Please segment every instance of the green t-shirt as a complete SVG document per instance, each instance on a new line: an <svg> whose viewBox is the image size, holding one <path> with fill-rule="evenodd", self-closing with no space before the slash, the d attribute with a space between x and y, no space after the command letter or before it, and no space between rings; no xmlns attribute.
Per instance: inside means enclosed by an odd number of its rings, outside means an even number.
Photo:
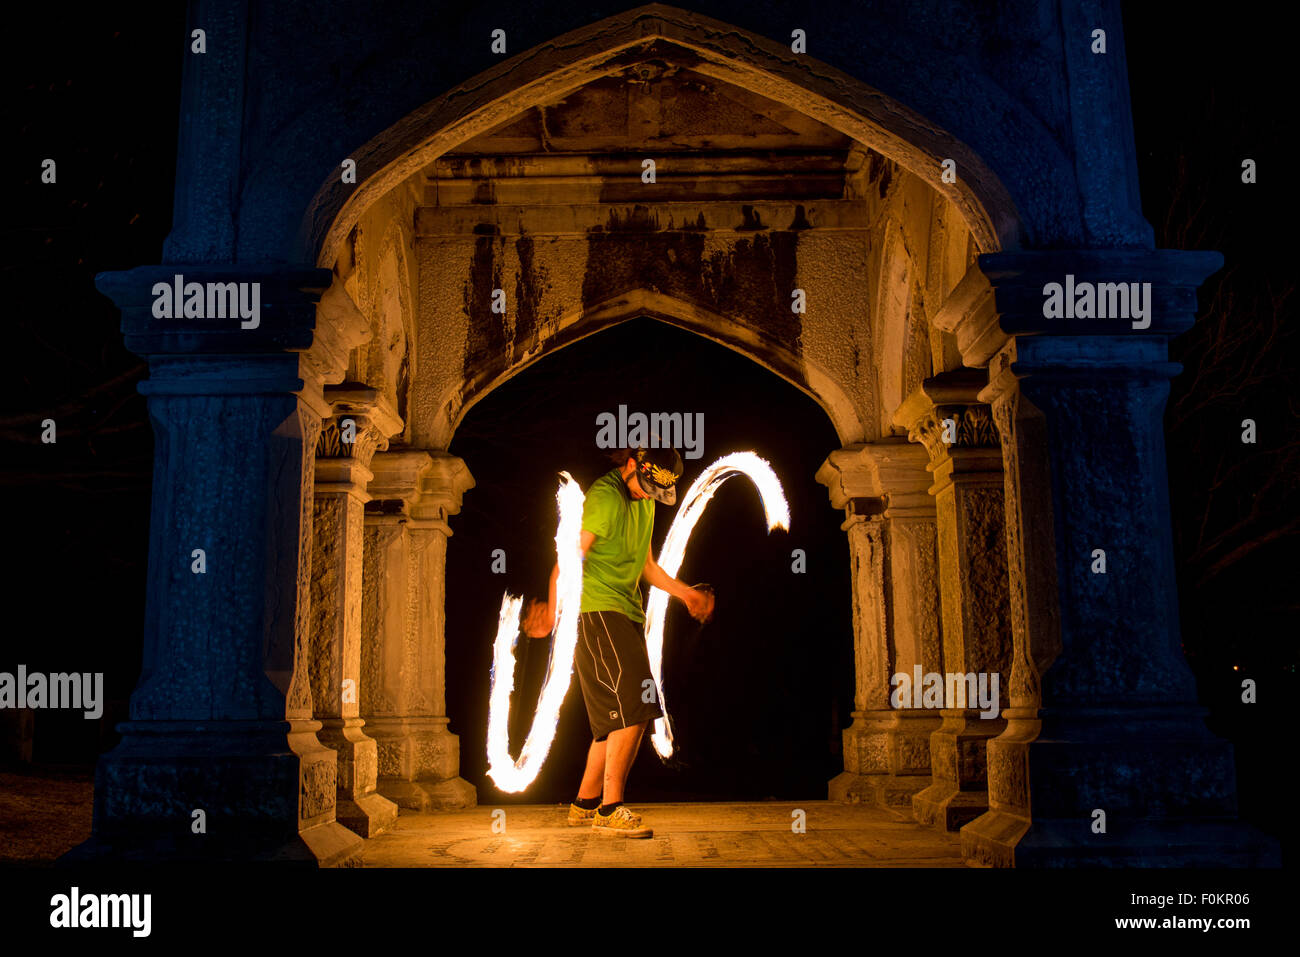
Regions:
<svg viewBox="0 0 1300 957"><path fill-rule="evenodd" d="M585 555L580 612L611 610L621 612L634 622L645 622L638 582L649 551L653 527L655 501L651 499L633 500L617 468L593 482L585 497L582 530L591 532L597 537Z"/></svg>

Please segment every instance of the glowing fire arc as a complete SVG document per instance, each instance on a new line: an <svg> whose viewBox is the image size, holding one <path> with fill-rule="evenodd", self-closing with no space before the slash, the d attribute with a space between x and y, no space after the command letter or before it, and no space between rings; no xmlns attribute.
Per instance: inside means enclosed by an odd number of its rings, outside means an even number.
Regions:
<svg viewBox="0 0 1300 957"><path fill-rule="evenodd" d="M556 540L558 566L556 621L548 670L531 726L517 761L509 755L508 728L510 697L514 686L515 646L519 638L522 597L503 595L490 675L489 716L487 742L489 774L501 791L521 792L534 780L554 741L560 708L572 680L582 588L581 521L585 496L568 472L562 472L557 497L559 519ZM706 468L690 487L664 541L657 562L670 577L676 578L691 534L710 499L724 482L738 474L748 477L760 493L768 529L789 529L789 509L780 483L768 462L751 452L739 452L723 456ZM651 670L663 716L657 719L650 739L662 760L672 756L673 746L667 706L662 689L663 629L669 594L652 586L646 612L645 633Z"/></svg>

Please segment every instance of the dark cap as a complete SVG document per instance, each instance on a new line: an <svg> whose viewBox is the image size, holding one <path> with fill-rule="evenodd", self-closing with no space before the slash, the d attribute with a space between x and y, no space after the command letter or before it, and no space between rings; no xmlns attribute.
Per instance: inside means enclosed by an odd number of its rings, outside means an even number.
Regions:
<svg viewBox="0 0 1300 957"><path fill-rule="evenodd" d="M657 501L670 506L676 504L676 494L675 485L684 469L681 457L674 448L641 448L634 451L632 456L636 464L636 476L638 484L644 493Z"/></svg>

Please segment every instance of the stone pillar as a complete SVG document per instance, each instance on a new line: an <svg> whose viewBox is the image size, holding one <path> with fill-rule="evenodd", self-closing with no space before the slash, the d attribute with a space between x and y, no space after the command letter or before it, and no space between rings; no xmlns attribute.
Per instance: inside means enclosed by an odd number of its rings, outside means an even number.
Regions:
<svg viewBox="0 0 1300 957"><path fill-rule="evenodd" d="M856 692L852 726L844 730L845 771L829 783L830 800L910 808L911 795L930 782L929 736L941 719L931 712L890 706L891 675L923 662L924 670L938 670L941 664L933 498L926 493L929 481L924 450L901 439L886 439L879 442L833 451L816 475L828 488L832 504L845 509L851 559L855 640Z"/></svg>
<svg viewBox="0 0 1300 957"><path fill-rule="evenodd" d="M944 653L944 690L960 691L965 700L945 700L941 713L944 722L931 738L932 783L911 800L918 822L953 831L988 810L986 744L1006 727L1001 712L1006 703L1012 647L1006 565L1002 461L990 408L975 399L985 377L975 370L957 370L926 380L897 410L894 423L909 430L909 439L923 443L929 455L937 514ZM978 688L992 695L995 679L998 693L986 709L970 699L970 683L949 680L948 675L975 675Z"/></svg>
<svg viewBox="0 0 1300 957"><path fill-rule="evenodd" d="M936 507L934 497L929 494L930 477L926 469L927 458L924 448L899 438L884 440L869 446L885 497L891 594L891 633L894 652L894 674L940 673L944 670ZM932 771L930 738L941 722L941 716L930 710L913 708L910 700L894 710L894 725L891 729L890 780L883 783L880 803L911 811L912 795L929 785Z"/></svg>
<svg viewBox="0 0 1300 957"><path fill-rule="evenodd" d="M122 309L126 346L149 360L150 378L141 383L156 436L142 672L118 746L97 764L93 836L68 857L267 859L332 865L352 861L362 842L335 821L335 753L318 742L306 665L314 449L322 416L329 414L321 390L328 377L342 375L348 351L364 338L366 326L359 313L330 284L328 270L185 265L148 267L97 276L97 287ZM239 318L155 318L154 300L182 279L184 283L257 283L260 311L250 328ZM201 810L205 833L193 832Z"/></svg>
<svg viewBox="0 0 1300 957"><path fill-rule="evenodd" d="M373 476L368 466L378 447L387 447L388 436L400 430L402 422L375 389L351 384L325 389L332 413L324 423L318 445L313 517L314 535L311 584L311 679L316 718L321 721L320 741L338 752L338 782L337 820L365 838L376 836L397 820L397 806L377 792L377 751L375 741L364 733L359 707L360 690L363 529L364 507L369 498L365 488Z"/></svg>
<svg viewBox="0 0 1300 957"><path fill-rule="evenodd" d="M445 566L449 516L459 511L463 494L475 484L463 460L440 451L402 450L376 455L365 522L366 591L363 612L361 707L368 729L378 743L379 791L399 805L421 811L476 806L476 788L459 776L459 739L448 730L445 697Z"/></svg>
<svg viewBox="0 0 1300 957"><path fill-rule="evenodd" d="M1207 731L1180 645L1161 417L1170 379L1180 367L1167 361L1167 340L1192 324L1197 286L1223 262L1218 253L1136 250L1021 252L981 256L978 266L991 284L1002 337L963 357L965 362L989 362L989 384L980 396L991 403L1003 438L1015 649L1007 730L988 746L990 810L961 830L966 857L993 865L1223 866L1277 864L1276 844L1235 820L1235 773L1230 745ZM1067 273L1077 290L1085 283L1150 283L1146 317L1054 319L1044 317L1045 285L1066 282ZM1105 573L1098 572L1097 550L1105 552Z"/></svg>

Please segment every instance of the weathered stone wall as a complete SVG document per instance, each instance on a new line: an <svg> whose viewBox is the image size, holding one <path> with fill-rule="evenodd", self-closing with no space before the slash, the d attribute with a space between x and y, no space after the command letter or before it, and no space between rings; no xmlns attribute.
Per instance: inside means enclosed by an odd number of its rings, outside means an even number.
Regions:
<svg viewBox="0 0 1300 957"><path fill-rule="evenodd" d="M869 327L865 237L854 233L643 232L639 230L584 238L474 237L421 239L417 246L421 280L418 323L420 377L415 382L411 404L413 442L424 447L446 447L456 426L472 403L555 345L571 342L638 313L628 296L639 291L652 293L677 323L744 352L823 402L845 441L859 441L874 428L873 358ZM802 288L809 304L805 314L793 313L791 292ZM506 313L492 312L492 290L505 291ZM818 386L831 379L843 397L824 395Z"/></svg>
<svg viewBox="0 0 1300 957"><path fill-rule="evenodd" d="M195 4L190 25L208 30L209 54L187 59L187 114L196 118L181 131L176 228L166 245L168 261L301 261L315 258L321 237L355 187L337 182L341 160L357 157L361 182L435 133L420 108L445 94L440 121L467 114L490 102L495 89L478 75L505 65L489 48L492 29L507 30L507 59L524 53L521 72L536 75L570 68L591 45L613 40L633 17L621 3L572 4L546 0L506 9L376 0L362 16L351 3L274 1L217 9ZM1065 11L1029 0L1000 4L936 2L906 4L866 0L848 7L701 0L692 9L770 40L786 72L847 101L857 96L840 78L853 77L916 112L905 119L911 143L928 143L936 156L956 155L941 147L945 139L961 146L961 157L982 160L982 172L958 164L967 179L988 177L971 188L988 198L1005 186L1006 209L989 210L999 236L1036 245L1151 245L1138 203L1129 125L1112 119L1127 112L1122 29L1115 0L1096 0ZM746 36L707 28L700 41L734 53L738 63L752 63L761 56ZM688 23L699 16L658 6L641 16ZM1109 56L1089 53L1090 31L1098 26L1108 31ZM806 30L809 53L799 58L788 52L792 29ZM586 46L555 39L578 28L590 31ZM235 209L212 209L215 197L238 196Z"/></svg>
<svg viewBox="0 0 1300 957"><path fill-rule="evenodd" d="M953 336L932 329L926 319L965 272L974 244L964 221L921 180L883 160L848 192L862 197L827 203L750 205L700 202L695 217L679 224L680 203L613 204L557 214L553 208L469 204L418 208L415 248L400 259L416 262L418 317L405 319L407 343L416 340L407 439L420 447L443 448L472 403L549 350L632 316L634 292L656 296L666 319L741 351L813 396L826 408L844 443L867 441L896 430L890 419L902 397L928 376L961 363ZM377 268L362 261L372 251L362 224L357 273L373 274ZM806 312L792 311L792 293L800 288L806 297ZM368 311L378 335L380 301L372 296ZM504 294L504 311L493 311L495 290ZM381 347L373 340L361 349L370 356ZM527 228L511 216L528 217Z"/></svg>

